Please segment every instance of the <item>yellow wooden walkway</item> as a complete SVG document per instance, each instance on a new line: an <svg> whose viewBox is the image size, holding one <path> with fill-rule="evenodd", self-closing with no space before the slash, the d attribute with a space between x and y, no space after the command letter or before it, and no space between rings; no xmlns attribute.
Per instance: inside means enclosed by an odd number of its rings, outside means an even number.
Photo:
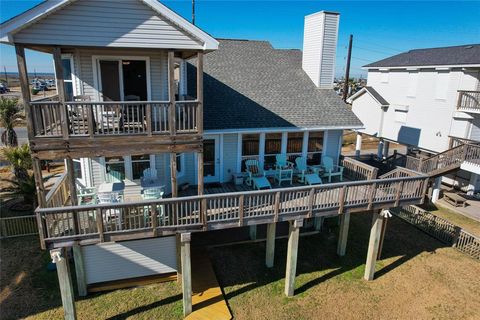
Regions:
<svg viewBox="0 0 480 320"><path fill-rule="evenodd" d="M220 287L218 283L211 263L206 252L202 250L201 252L192 252L192 302L193 312L185 319L192 320L228 320L232 319L232 316L224 298Z"/></svg>

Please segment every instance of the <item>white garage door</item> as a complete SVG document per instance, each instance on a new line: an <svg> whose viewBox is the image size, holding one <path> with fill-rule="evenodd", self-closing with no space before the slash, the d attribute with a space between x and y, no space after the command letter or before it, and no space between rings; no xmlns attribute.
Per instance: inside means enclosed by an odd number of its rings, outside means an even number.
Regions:
<svg viewBox="0 0 480 320"><path fill-rule="evenodd" d="M174 236L172 237L166 237L129 241L110 243L105 243L83 247L84 263L87 281L88 284L153 275L176 272L176 241Z"/></svg>

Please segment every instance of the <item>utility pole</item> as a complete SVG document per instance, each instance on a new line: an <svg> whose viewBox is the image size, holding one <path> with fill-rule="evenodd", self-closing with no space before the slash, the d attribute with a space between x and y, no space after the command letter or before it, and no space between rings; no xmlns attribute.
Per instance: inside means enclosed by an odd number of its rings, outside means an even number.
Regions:
<svg viewBox="0 0 480 320"><path fill-rule="evenodd" d="M6 68L4 65L4 74L7 87L8 89L8 78Z"/></svg>
<svg viewBox="0 0 480 320"><path fill-rule="evenodd" d="M343 99L346 103L347 96L348 94L348 86L350 67L351 57L352 45L353 39L353 35L350 35L349 42L347 57L347 62L345 76L343 92Z"/></svg>
<svg viewBox="0 0 480 320"><path fill-rule="evenodd" d="M192 24L195 25L195 0L192 0Z"/></svg>

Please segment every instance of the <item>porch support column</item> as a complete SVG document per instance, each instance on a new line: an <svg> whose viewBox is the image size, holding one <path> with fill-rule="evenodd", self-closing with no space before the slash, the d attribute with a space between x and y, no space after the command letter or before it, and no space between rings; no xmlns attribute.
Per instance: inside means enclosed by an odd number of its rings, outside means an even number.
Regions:
<svg viewBox="0 0 480 320"><path fill-rule="evenodd" d="M168 51L168 84L169 106L168 119L170 135L176 135L176 118L175 97L175 84L174 73L175 61L174 51Z"/></svg>
<svg viewBox="0 0 480 320"><path fill-rule="evenodd" d="M298 246L300 229L303 225L303 220L289 221L289 231L287 251L286 273L285 286L285 292L286 296L290 297L294 295L295 280L297 261Z"/></svg>
<svg viewBox="0 0 480 320"><path fill-rule="evenodd" d="M338 242L337 249L337 254L340 256L344 256L346 252L346 248L348 236L350 217L350 212L346 212L340 215L340 229Z"/></svg>
<svg viewBox="0 0 480 320"><path fill-rule="evenodd" d="M27 68L26 63L24 45L15 44L16 55L17 63L19 74L20 85L23 103L24 108L27 122L27 134L30 141L34 138L33 123L33 118L30 107L31 96L30 91Z"/></svg>
<svg viewBox="0 0 480 320"><path fill-rule="evenodd" d="M256 240L257 238L257 225L250 225L249 228L249 236L251 240Z"/></svg>
<svg viewBox="0 0 480 320"><path fill-rule="evenodd" d="M68 121L66 109L65 105L66 97L64 84L64 80L63 65L61 55L61 47L53 47L53 55L55 70L55 75L57 83L56 82L56 87L58 95L58 100L61 105L61 109L60 113L61 117L61 125L62 135L65 140L68 140L69 136Z"/></svg>
<svg viewBox="0 0 480 320"><path fill-rule="evenodd" d="M79 296L86 296L87 294L87 287L85 270L84 265L82 247L77 244L74 244L72 248L73 252L75 267L77 286Z"/></svg>
<svg viewBox="0 0 480 320"><path fill-rule="evenodd" d="M181 234L177 233L176 236L176 258L177 266L176 264L177 270L177 282L180 283L181 283L182 277L182 263L181 256L182 258L181 251Z"/></svg>
<svg viewBox="0 0 480 320"><path fill-rule="evenodd" d="M203 98L204 94L203 89L203 52L199 51L197 54L197 80L197 91L196 93L198 105L197 116L197 129L199 135L203 135ZM204 191L204 172L203 145L201 151L197 152L197 179L198 195L203 195Z"/></svg>
<svg viewBox="0 0 480 320"><path fill-rule="evenodd" d="M383 154L386 158L387 157L389 156L389 152L390 142L388 141L384 141L384 145Z"/></svg>
<svg viewBox="0 0 480 320"><path fill-rule="evenodd" d="M266 266L271 269L274 265L275 246L276 228L276 223L268 223L267 226L266 247Z"/></svg>
<svg viewBox="0 0 480 320"><path fill-rule="evenodd" d="M198 195L203 195L204 191L204 173L203 150L197 152L197 179Z"/></svg>
<svg viewBox="0 0 480 320"><path fill-rule="evenodd" d="M185 317L192 312L192 294L191 271L191 258L190 249L191 233L181 233L181 254L182 276L182 281L183 303L183 314Z"/></svg>
<svg viewBox="0 0 480 320"><path fill-rule="evenodd" d="M76 313L73 288L68 260L67 252L65 247L62 248L50 250L50 253L52 260L56 265L57 272L61 294L61 298L64 311L64 318L67 320L76 320Z"/></svg>
<svg viewBox="0 0 480 320"><path fill-rule="evenodd" d="M471 173L471 174L467 191L467 195L473 196L476 190L480 180L478 175L474 173Z"/></svg>
<svg viewBox="0 0 480 320"><path fill-rule="evenodd" d="M375 272L375 266L379 253L382 230L384 222L384 216L382 215L382 211L374 212L373 222L371 229L368 250L367 255L366 266L364 276L364 280L373 280Z"/></svg>
<svg viewBox="0 0 480 320"><path fill-rule="evenodd" d="M314 229L317 231L321 231L323 227L324 219L326 218L322 217L315 217L314 220Z"/></svg>
<svg viewBox="0 0 480 320"><path fill-rule="evenodd" d="M77 197L76 182L74 171L74 163L71 157L67 157L66 160L66 169L68 181L69 188L70 192L71 202L72 205L77 205L78 203Z"/></svg>
<svg viewBox="0 0 480 320"><path fill-rule="evenodd" d="M383 155L384 141L381 137L378 143L377 156L377 158L381 160L382 158L383 160Z"/></svg>
<svg viewBox="0 0 480 320"><path fill-rule="evenodd" d="M432 188L432 197L431 199L432 203L437 203L440 197L440 192L441 186L442 176L441 176L434 178L434 182Z"/></svg>
<svg viewBox="0 0 480 320"><path fill-rule="evenodd" d="M362 143L362 133L358 132L356 134L356 140L355 155L357 158L359 157L361 153Z"/></svg>
<svg viewBox="0 0 480 320"><path fill-rule="evenodd" d="M170 153L170 167L171 181L172 197L177 197L178 193L177 188L177 170L176 153Z"/></svg>
<svg viewBox="0 0 480 320"><path fill-rule="evenodd" d="M46 201L46 192L45 187L43 181L43 177L41 168L41 164L39 159L33 156L32 161L32 167L35 180L36 191L37 193L38 206L42 208L46 207L47 202ZM46 234L44 228L44 220L41 218L39 213L36 213L37 219L37 223L39 231L40 248L45 251L46 247L44 237Z"/></svg>

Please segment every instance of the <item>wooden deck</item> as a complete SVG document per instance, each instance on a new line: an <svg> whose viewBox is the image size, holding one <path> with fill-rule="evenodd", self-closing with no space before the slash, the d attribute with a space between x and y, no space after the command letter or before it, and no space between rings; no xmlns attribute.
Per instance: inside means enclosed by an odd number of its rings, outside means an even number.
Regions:
<svg viewBox="0 0 480 320"><path fill-rule="evenodd" d="M232 319L232 316L227 305L217 280L211 263L206 252L199 248L192 256L192 269L196 271L192 273L192 298L193 312L184 319L193 320L228 320Z"/></svg>

